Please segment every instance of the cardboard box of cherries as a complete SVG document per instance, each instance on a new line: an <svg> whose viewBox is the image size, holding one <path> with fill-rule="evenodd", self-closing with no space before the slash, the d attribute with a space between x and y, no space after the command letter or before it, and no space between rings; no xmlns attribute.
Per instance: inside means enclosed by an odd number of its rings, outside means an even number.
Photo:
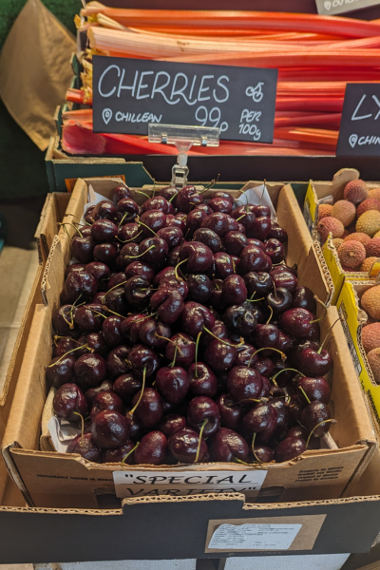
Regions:
<svg viewBox="0 0 380 570"><path fill-rule="evenodd" d="M325 376L332 366L332 359L320 337L316 308L319 301L307 287L297 285L297 270L285 264L287 234L273 218L274 207L260 199L254 206L244 194L238 206L229 193L220 190L205 204L202 191L191 185L179 190L168 185L138 205L125 185L114 188L112 201L102 199L87 209L83 220L74 222L75 234L71 242L72 263L67 267L65 284L61 294L61 306L53 312L54 339L53 360L46 370L47 385L56 389L52 407L58 419L80 426L78 435L70 441L67 450L93 462L155 465L180 463L237 462L245 465L288 461L298 457L328 432L333 421L328 405L331 391Z"/></svg>

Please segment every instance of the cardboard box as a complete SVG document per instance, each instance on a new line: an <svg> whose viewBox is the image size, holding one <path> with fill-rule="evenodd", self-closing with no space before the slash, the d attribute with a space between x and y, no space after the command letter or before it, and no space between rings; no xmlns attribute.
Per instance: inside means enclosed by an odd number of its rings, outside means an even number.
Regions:
<svg viewBox="0 0 380 570"><path fill-rule="evenodd" d="M352 168L344 168L336 173L331 182L319 181L315 181L311 180L308 186L305 198L304 207L304 217L311 234L315 242L321 246L327 267L332 279L334 291L331 303L336 304L338 297L343 285L345 278L357 281L369 279L369 274L362 272L346 272L343 270L336 251L331 239L329 239L322 245L319 234L316 228L318 221L318 213L319 205L323 203L328 203L333 204L338 200L343 199L343 191L345 186L349 181L358 179L360 175L356 169ZM380 182L367 182L368 188L375 188L380 186Z"/></svg>
<svg viewBox="0 0 380 570"><path fill-rule="evenodd" d="M375 285L375 281L352 281L346 280L341 290L337 303L337 308L341 319L356 372L360 380L361 385L366 395L371 407L379 431L380 429L380 385L375 381L364 350L361 340L361 332L368 319L367 315L360 307L360 300L365 291Z"/></svg>
<svg viewBox="0 0 380 570"><path fill-rule="evenodd" d="M117 470L113 464L92 464L74 455L49 451L49 438L44 430L41 441L44 451L38 451L41 417L46 398L44 367L51 361L51 313L58 305L66 266L70 259L70 245L68 236L61 233L51 249L44 277L44 297L47 303L36 306L31 332L4 442L4 456L13 479L32 504L44 506L48 496L62 494L66 506L80 504L95 507L103 494L113 494L115 490L112 473ZM275 497L281 500L300 500L337 497L348 492L350 487L362 473L376 445L369 418L359 386L349 380L355 373L347 350L342 329L337 325L333 330L329 347L335 361L331 378L333 415L338 421L330 431L340 449L309 450L301 459L282 464L270 465L260 493L261 497ZM281 184L267 183L268 190L277 209L279 223L289 232L287 263L298 265L300 283L310 287L323 301L331 294L317 263L315 252L311 247L311 240L291 188L282 188ZM128 467L128 472L142 471L153 477L163 471L176 475L194 475L200 471L223 478L227 472L232 478L227 489L217 484L215 491L236 490L236 477L247 469L237 464L210 464L192 466ZM86 201L90 182L95 191L109 197L113 188L121 182L116 179L94 179L78 182L69 204L70 215L81 215ZM185 492L191 495L197 493L196 488L159 487L155 478L145 486L132 487L130 493L135 495L164 493L179 494ZM337 317L336 308L330 308L326 317L321 323L321 335L323 339ZM246 187L259 186L260 182L250 182ZM141 195L136 195L137 200L142 201ZM207 485L203 492L211 491ZM248 468L251 473L258 470ZM209 190L209 196L215 191Z"/></svg>

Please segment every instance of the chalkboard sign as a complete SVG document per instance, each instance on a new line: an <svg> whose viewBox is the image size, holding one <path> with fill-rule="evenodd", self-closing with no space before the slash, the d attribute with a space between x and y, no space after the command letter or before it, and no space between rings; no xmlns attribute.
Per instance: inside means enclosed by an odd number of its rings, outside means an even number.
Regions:
<svg viewBox="0 0 380 570"><path fill-rule="evenodd" d="M369 83L367 84L347 84L344 102L337 149L337 155L346 156L380 156L380 84Z"/></svg>
<svg viewBox="0 0 380 570"><path fill-rule="evenodd" d="M358 10L363 9L380 4L380 0L316 0L318 14L327 15L337 15Z"/></svg>
<svg viewBox="0 0 380 570"><path fill-rule="evenodd" d="M93 131L99 133L117 133L147 135L149 123L156 123L219 127L221 139L267 143L271 143L273 139L275 104L278 72L273 69L249 68L213 65L184 64L111 57L93 56Z"/></svg>

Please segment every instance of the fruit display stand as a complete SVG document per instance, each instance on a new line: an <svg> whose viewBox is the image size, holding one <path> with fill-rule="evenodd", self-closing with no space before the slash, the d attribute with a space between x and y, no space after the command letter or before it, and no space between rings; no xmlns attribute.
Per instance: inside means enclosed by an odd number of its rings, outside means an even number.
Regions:
<svg viewBox="0 0 380 570"><path fill-rule="evenodd" d="M351 356L355 367L356 373L360 380L363 389L366 394L374 416L377 427L380 431L380 386L374 379L362 342L361 336L362 328L368 323L368 316L360 306L360 300L365 291L375 286L375 281L355 281L345 280L336 304L343 326Z"/></svg>
<svg viewBox="0 0 380 570"><path fill-rule="evenodd" d="M363 280L367 282L370 277L369 273L364 272L346 271L343 269L337 254L337 251L330 237L322 245L317 229L319 206L322 204L332 204L343 198L343 191L346 184L350 181L359 179L359 172L353 168L344 168L336 173L331 182L314 181L310 181L306 194L303 211L305 220L312 236L315 241L322 249L327 269L332 280L334 290L331 302L336 304L345 279L359 281ZM368 189L379 187L380 182L367 182Z"/></svg>
<svg viewBox="0 0 380 570"><path fill-rule="evenodd" d="M61 232L50 252L43 281L45 303L36 307L32 328L5 438L3 451L10 474L31 504L48 507L51 503L77 507L79 502L84 507L96 508L102 496L114 493L113 466L92 464L76 456L48 451L48 438L44 425L41 442L45 451L38 451L41 417L45 403L46 393L44 367L51 361L51 314L57 305L64 278L65 268L70 259L69 237ZM268 466L268 473L261 491L262 496L285 500L333 498L348 494L365 468L375 447L375 439L359 385L351 381L354 371L344 341L343 332L339 325L332 329L329 346L334 364L331 380L334 415L337 421L330 431L340 449L308 450L301 459L280 464ZM268 183L267 187L278 213L278 221L287 231L289 236L287 264L297 264L300 283L310 287L322 300L329 297L328 287L320 270L311 243L311 239L292 191L279 184ZM107 197L121 181L116 179L78 180L68 207L68 219L82 213L90 184L97 193ZM336 309L330 308L321 323L322 338L326 336L337 316ZM161 467L145 467L146 472L153 476L152 494L158 492L153 475L158 474ZM218 470L243 471L242 467L235 464L217 464ZM200 465L202 470L215 471L215 464ZM246 188L262 185L257 182L247 184ZM176 473L176 467L171 466L165 469ZM141 200L141 194L135 193L136 200ZM195 473L199 466L192 466L191 471ZM209 197L214 190L208 190Z"/></svg>

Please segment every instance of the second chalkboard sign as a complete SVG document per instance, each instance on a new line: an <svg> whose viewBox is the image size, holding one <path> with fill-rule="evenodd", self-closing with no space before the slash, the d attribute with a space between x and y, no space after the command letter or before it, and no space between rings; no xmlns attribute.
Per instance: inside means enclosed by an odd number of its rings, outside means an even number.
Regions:
<svg viewBox="0 0 380 570"><path fill-rule="evenodd" d="M100 133L117 133L147 135L149 123L159 123L219 127L221 139L230 140L269 143L273 141L274 120L278 71L274 69L248 68L213 65L186 64L111 57L93 56L93 131Z"/></svg>

